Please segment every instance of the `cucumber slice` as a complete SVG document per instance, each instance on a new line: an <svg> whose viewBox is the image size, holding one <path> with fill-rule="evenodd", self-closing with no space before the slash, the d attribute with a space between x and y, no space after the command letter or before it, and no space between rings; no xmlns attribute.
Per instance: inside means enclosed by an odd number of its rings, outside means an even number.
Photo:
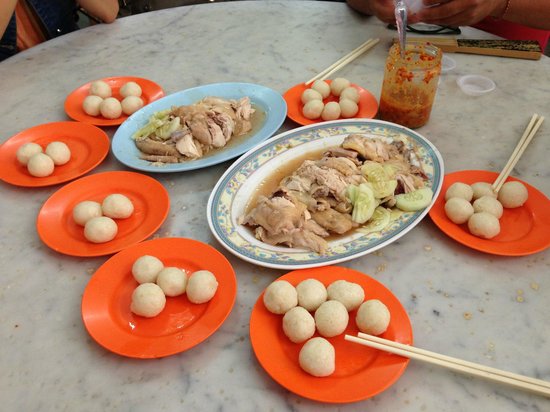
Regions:
<svg viewBox="0 0 550 412"><path fill-rule="evenodd" d="M381 199L393 195L398 184L397 180L389 180L381 182L371 182L372 189L376 198Z"/></svg>
<svg viewBox="0 0 550 412"><path fill-rule="evenodd" d="M404 211L411 212L420 210L428 206L432 200L433 194L432 190L428 187L424 187L415 191L404 194L400 194L395 196L396 200L396 207Z"/></svg>
<svg viewBox="0 0 550 412"><path fill-rule="evenodd" d="M397 173L398 171L397 167L391 164L383 164L382 166L389 178L393 178Z"/></svg>
<svg viewBox="0 0 550 412"><path fill-rule="evenodd" d="M370 186L366 184L361 184L358 186L352 185L348 186L348 197L353 206L352 217L353 221L361 224L367 222L372 216L376 207L378 206L378 202L375 198L372 190Z"/></svg>
<svg viewBox="0 0 550 412"><path fill-rule="evenodd" d="M380 163L370 162L362 166L362 174L366 177L368 182L370 183L376 198L381 199L393 194L397 186L397 180L392 180Z"/></svg>
<svg viewBox="0 0 550 412"><path fill-rule="evenodd" d="M396 208L390 210L390 221L393 222L399 219L404 213L404 212Z"/></svg>
<svg viewBox="0 0 550 412"><path fill-rule="evenodd" d="M361 167L361 171L363 175L363 176L367 177L373 170L382 169L383 169L382 165L380 163L373 161L365 161L363 165Z"/></svg>
<svg viewBox="0 0 550 412"><path fill-rule="evenodd" d="M359 232L367 234L374 232L378 232L383 230L390 223L391 217L390 219L391 213L388 209L380 206L375 209L375 210L370 220L365 225L358 229Z"/></svg>

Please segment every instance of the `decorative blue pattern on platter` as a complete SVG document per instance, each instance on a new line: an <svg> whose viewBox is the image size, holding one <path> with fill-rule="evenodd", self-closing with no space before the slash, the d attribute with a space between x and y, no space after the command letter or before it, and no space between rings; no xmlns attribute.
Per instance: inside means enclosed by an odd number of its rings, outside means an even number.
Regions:
<svg viewBox="0 0 550 412"><path fill-rule="evenodd" d="M306 268L334 264L370 253L383 247L398 239L418 224L428 212L440 191L443 179L443 161L437 149L426 139L416 132L395 124L376 120L361 119L327 122L298 128L274 137L244 154L229 168L219 180L210 197L207 209L207 217L212 233L228 250L243 259L262 266L285 269ZM266 244L256 239L250 229L238 224L237 219L245 213L247 204L261 182L270 176L277 167L308 152L316 151L339 145L348 134L357 133L383 139L389 142L399 140L406 144L414 153L418 162L428 177L428 185L434 193L433 201L426 209L413 213L404 213L381 232L364 234L357 231L341 239L330 241L327 253L322 255L304 249L274 246Z"/></svg>

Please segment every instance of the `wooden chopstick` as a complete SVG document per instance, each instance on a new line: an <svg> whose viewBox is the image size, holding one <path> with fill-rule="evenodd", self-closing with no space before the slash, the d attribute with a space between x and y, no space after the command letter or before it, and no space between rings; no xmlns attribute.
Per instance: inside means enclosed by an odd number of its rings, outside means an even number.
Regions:
<svg viewBox="0 0 550 412"><path fill-rule="evenodd" d="M351 52L341 58L328 67L312 78L303 84L308 85L316 80L322 80L326 79L335 72L340 69L354 60L362 54L367 51L373 47L379 42L378 38L374 39L370 39L365 42Z"/></svg>
<svg viewBox="0 0 550 412"><path fill-rule="evenodd" d="M528 125L505 166L495 181L492 185L493 190L497 193L500 189L510 174L528 145L538 130L544 119L544 117L534 113Z"/></svg>
<svg viewBox="0 0 550 412"><path fill-rule="evenodd" d="M378 337L359 332L357 337L349 335L345 335L345 340L406 357L445 367L453 370L511 385L521 389L527 390L550 397L550 382L545 381L497 369L490 367L432 352Z"/></svg>

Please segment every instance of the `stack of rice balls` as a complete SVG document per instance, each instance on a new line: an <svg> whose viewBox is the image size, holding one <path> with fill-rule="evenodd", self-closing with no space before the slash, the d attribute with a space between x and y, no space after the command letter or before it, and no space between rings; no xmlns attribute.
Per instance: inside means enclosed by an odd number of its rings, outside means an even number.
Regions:
<svg viewBox="0 0 550 412"><path fill-rule="evenodd" d="M315 120L320 118L325 121L331 120L335 120L339 118L351 118L357 115L359 108L360 95L357 89L351 85L350 81L344 78L335 78L330 84L323 80L317 80L301 94L301 100L303 104L302 113L306 119ZM331 97L339 99L339 101L330 101L326 103L323 101Z"/></svg>
<svg viewBox="0 0 550 412"><path fill-rule="evenodd" d="M331 375L335 369L335 362L336 356L334 346L325 338L331 338L343 334L349 324L349 312L357 310L355 318L356 325L362 332L374 335L379 335L386 331L390 321L390 313L388 309L381 301L374 299L365 301L365 292L359 284L343 280L333 281L327 288L320 280L309 278L302 281L295 287L289 282L285 280L277 280L270 284L264 292L263 302L267 310L273 314L284 315L282 319L282 326L284 334L294 343L305 343L302 347L299 354L299 364L304 371L316 377L323 377ZM320 336L314 337L316 331Z"/></svg>
<svg viewBox="0 0 550 412"><path fill-rule="evenodd" d="M64 142L58 141L53 141L46 145L45 151L39 143L29 142L24 144L19 147L16 152L16 158L20 164L27 167L29 174L36 177L46 177L53 173L55 166L60 166L68 163L71 157L71 152L68 146Z"/></svg>
<svg viewBox="0 0 550 412"><path fill-rule="evenodd" d="M190 302L196 304L206 303L214 297L218 287L217 279L212 272L205 270L195 271L189 275L185 270L175 267L165 267L162 261L155 256L143 255L134 261L132 268L132 275L139 284L134 290L132 294L130 310L137 315L148 318L154 317L161 313L166 304L166 297L177 297L185 294Z"/></svg>
<svg viewBox="0 0 550 412"><path fill-rule="evenodd" d="M106 196L101 203L88 200L83 201L76 204L72 211L73 219L77 225L84 227L84 237L89 241L93 243L104 243L110 241L115 238L118 232L118 226L114 219L125 219L130 217L134 211L134 206L131 200L123 194L116 193Z"/></svg>
<svg viewBox="0 0 550 412"><path fill-rule="evenodd" d="M116 119L123 114L130 115L143 107L144 103L141 97L142 93L142 89L136 82L130 81L123 84L119 91L122 100L120 101L116 98L112 96L113 92L109 84L102 80L98 80L91 83L88 96L83 101L82 108L86 114L96 117L100 115L107 119Z"/></svg>
<svg viewBox="0 0 550 412"><path fill-rule="evenodd" d="M447 190L445 194L445 205L444 209L447 216L453 223L460 224L466 223L470 233L475 236L487 239L491 239L500 233L500 224L499 219L503 216L503 208L515 208L520 207L528 200L528 190L520 181L509 181L504 183L498 193L494 191L491 184L486 182L477 182L471 185L460 182L453 183Z"/></svg>

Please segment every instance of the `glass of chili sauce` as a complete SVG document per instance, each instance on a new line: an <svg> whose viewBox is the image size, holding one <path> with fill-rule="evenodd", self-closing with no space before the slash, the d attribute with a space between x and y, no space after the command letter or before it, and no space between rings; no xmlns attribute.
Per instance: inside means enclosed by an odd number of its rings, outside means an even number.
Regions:
<svg viewBox="0 0 550 412"><path fill-rule="evenodd" d="M437 47L428 43L407 43L404 59L401 56L399 43L395 43L391 48L387 57L378 113L380 119L392 122L411 128L417 128L423 126L429 119L434 99L436 94L441 67L442 51Z"/></svg>

